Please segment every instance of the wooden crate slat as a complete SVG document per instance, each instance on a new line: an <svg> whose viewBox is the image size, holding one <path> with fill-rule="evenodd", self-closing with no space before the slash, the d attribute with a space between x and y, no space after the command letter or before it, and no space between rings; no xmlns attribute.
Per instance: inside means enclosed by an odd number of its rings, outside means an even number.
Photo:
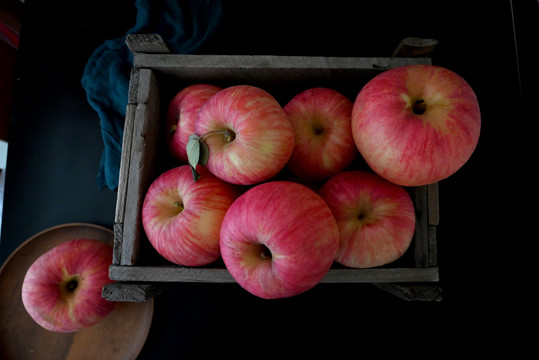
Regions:
<svg viewBox="0 0 539 360"><path fill-rule="evenodd" d="M235 281L226 268L206 268L171 266L111 266L109 270L109 275L111 279L116 280L149 282L153 281L158 282L197 282L220 283L230 283ZM404 282L434 282L439 281L438 268L433 267L431 268L386 268L354 269L350 268L342 269L331 269L321 282L324 283L381 283Z"/></svg>
<svg viewBox="0 0 539 360"><path fill-rule="evenodd" d="M152 282L197 282L220 283L229 283L235 281L226 268L203 268L193 267L171 266L111 266L109 269L109 277L113 280Z"/></svg>
<svg viewBox="0 0 539 360"><path fill-rule="evenodd" d="M131 52L136 53L136 52L147 53L169 53L170 51L168 47L160 35L156 34L127 34L125 42Z"/></svg>
<svg viewBox="0 0 539 360"><path fill-rule="evenodd" d="M431 58L370 58L330 57L286 56L259 55L255 56L241 55L186 55L164 54L144 54L134 53L134 67L139 68L148 68L165 75L181 78L185 82L220 82L273 85L285 83L294 84L310 84L313 80L320 81L333 81L332 82L361 80L372 77L387 69L403 65L418 64L431 64Z"/></svg>
<svg viewBox="0 0 539 360"><path fill-rule="evenodd" d="M154 121L160 117L159 91L154 73L150 70L140 69L139 76L137 98L132 135L133 140L130 148L129 169L127 176L128 184L124 212L121 253L121 265L134 265L138 258L141 238L143 234L141 215L142 204L145 192L153 179L153 171L158 145L160 121Z"/></svg>
<svg viewBox="0 0 539 360"><path fill-rule="evenodd" d="M117 282L105 285L102 289L102 297L108 301L125 302L145 302L167 290L168 287L160 283L155 283L151 284L145 283L136 283Z"/></svg>

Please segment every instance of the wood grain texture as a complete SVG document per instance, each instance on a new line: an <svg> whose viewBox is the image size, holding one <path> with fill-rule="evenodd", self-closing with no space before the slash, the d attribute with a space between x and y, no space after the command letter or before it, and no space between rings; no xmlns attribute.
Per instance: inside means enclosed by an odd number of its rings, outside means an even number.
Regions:
<svg viewBox="0 0 539 360"><path fill-rule="evenodd" d="M123 205L123 222L119 217L115 223L123 223L121 254L120 264L125 265L132 265L136 263L139 255L140 243L143 232L141 217L142 206L144 195L154 176L154 166L157 152L160 127L160 122L154 120L160 117L159 105L160 107L159 91L154 73L147 69L140 69L139 74L139 80L136 95L136 105L128 106L135 106L132 129L126 128L124 132L124 139L130 135L125 135L125 131L130 131L131 146L122 157L121 169L124 170L120 178L120 183L124 183L121 191L125 191L125 201ZM117 214L121 213L121 202L117 206Z"/></svg>
<svg viewBox="0 0 539 360"><path fill-rule="evenodd" d="M200 268L176 266L111 266L109 274L112 280L118 280L140 282L146 282L150 281L163 282L194 282L217 283L231 283L235 281L226 268ZM438 272L438 268L434 267L428 268L382 268L360 269L342 268L344 269L331 269L321 282L324 283L374 283L397 282L434 282L439 280Z"/></svg>

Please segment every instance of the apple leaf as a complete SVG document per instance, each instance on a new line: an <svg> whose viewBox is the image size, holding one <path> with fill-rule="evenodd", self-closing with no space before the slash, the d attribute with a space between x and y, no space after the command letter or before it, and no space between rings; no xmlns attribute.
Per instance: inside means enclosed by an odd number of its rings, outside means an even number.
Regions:
<svg viewBox="0 0 539 360"><path fill-rule="evenodd" d="M201 138L199 142L200 148L200 155L199 159L198 164L202 166L205 166L209 158L209 149L206 143L205 143Z"/></svg>
<svg viewBox="0 0 539 360"><path fill-rule="evenodd" d="M200 157L200 137L194 134L193 134L189 136L189 139L186 146L186 150L189 164L194 167L198 164Z"/></svg>
<svg viewBox="0 0 539 360"><path fill-rule="evenodd" d="M209 158L209 149L203 138L195 134L189 135L189 139L186 146L187 157L189 165L190 165L194 180L197 181L200 177L196 170L197 165L205 166Z"/></svg>
<svg viewBox="0 0 539 360"><path fill-rule="evenodd" d="M186 151L189 165L190 165L194 180L198 180L199 175L196 171L196 166L198 165L200 158L201 146L200 137L195 134L191 134L187 143L186 147Z"/></svg>

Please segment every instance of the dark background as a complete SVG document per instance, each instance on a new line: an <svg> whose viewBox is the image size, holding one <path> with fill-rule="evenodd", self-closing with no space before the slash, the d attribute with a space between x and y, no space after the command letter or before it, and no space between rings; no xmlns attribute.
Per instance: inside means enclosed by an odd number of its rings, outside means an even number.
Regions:
<svg viewBox="0 0 539 360"><path fill-rule="evenodd" d="M432 54L433 63L453 70L466 79L477 94L482 113L482 132L478 147L469 162L456 174L440 183L440 223L437 229L440 276L444 300L431 303L405 302L368 284L321 284L307 293L289 299L266 301L253 297L235 284L179 284L156 298L153 325L140 359L203 358L207 355L279 355L288 352L306 355L336 354L334 358L358 358L373 350L381 355L391 350L412 355L436 355L441 351L462 350L465 344L493 349L508 345L503 336L518 329L511 320L530 321L529 313L520 310L530 297L528 290L511 271L529 263L524 258L535 238L525 232L532 223L522 205L535 197L533 170L533 130L538 116L527 112L535 95L534 51L537 44L537 1L422 1L300 2L290 7L291 1L225 1L223 21L218 31L198 53L342 56L390 56L403 37L437 38L439 44ZM97 114L89 105L79 82L88 57L104 40L121 36L135 23L134 1L48 1L26 0L17 65L11 123L0 248L0 263L27 238L52 226L73 222L87 222L113 227L116 193L96 187L96 177L103 147ZM437 346L425 354L427 344ZM489 334L487 343L478 334Z"/></svg>

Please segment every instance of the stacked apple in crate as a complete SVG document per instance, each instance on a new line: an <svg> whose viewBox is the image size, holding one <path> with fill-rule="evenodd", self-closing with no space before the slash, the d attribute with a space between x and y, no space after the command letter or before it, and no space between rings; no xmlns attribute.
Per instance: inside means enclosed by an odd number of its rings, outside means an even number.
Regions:
<svg viewBox="0 0 539 360"><path fill-rule="evenodd" d="M309 86L300 83L310 71L308 65L298 78L282 76L284 83L269 80L262 67L259 82L242 73L255 59L250 56L234 75L228 73L221 77L201 76L191 68L177 75L185 85L169 103L166 124L160 131L167 134L166 143L156 144L168 149L179 162L173 168L149 177L147 188L143 184L138 210L144 232L155 250L181 270L152 279L142 276L122 277L118 260L111 268L111 274L121 280L236 282L252 294L264 298L285 298L308 291L334 271L351 269L365 271L392 263L405 253L414 239L418 221L410 190L438 182L454 174L468 161L478 142L481 119L476 95L464 79L450 70L428 64L400 64L381 69L369 64L367 73L378 72L363 83L354 83L354 78L341 75L354 96L346 95L331 86ZM379 282L392 282L381 271L372 277ZM176 61L173 55L160 55L159 64ZM215 269L211 266L221 258L226 269ZM277 95L278 87L287 88L286 79L295 85ZM367 165L362 170L353 166L359 159ZM292 62L310 59L286 58ZM155 267L149 270L158 272L164 268ZM138 61L149 61L141 54ZM197 278L197 267L202 269Z"/></svg>

